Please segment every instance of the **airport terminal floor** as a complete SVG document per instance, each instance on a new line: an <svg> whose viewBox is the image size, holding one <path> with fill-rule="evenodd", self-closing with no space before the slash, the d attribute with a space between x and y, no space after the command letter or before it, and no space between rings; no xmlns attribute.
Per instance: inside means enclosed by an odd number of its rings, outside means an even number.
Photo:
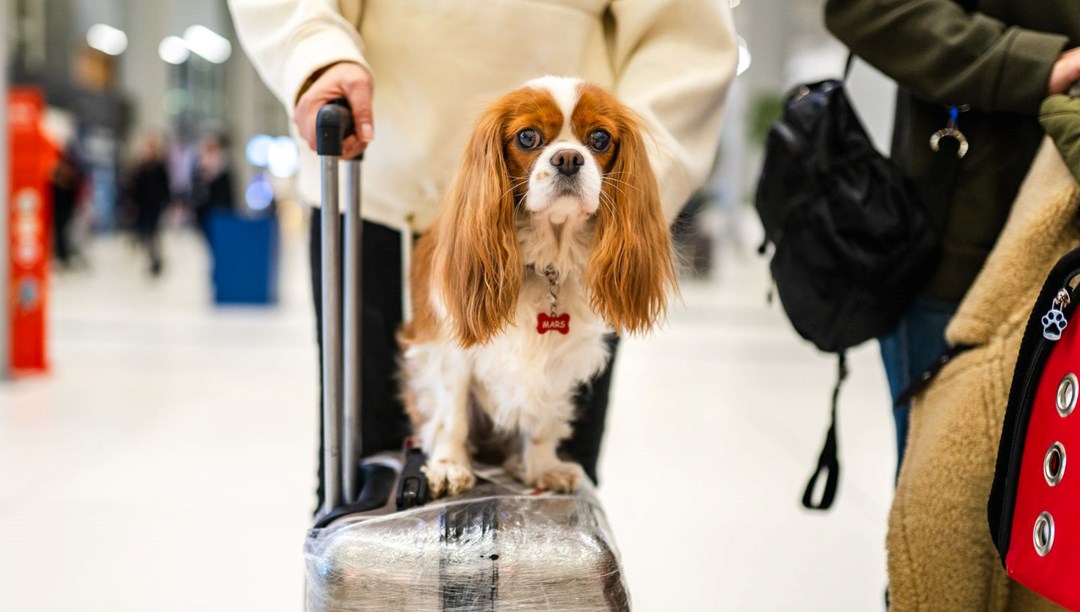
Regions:
<svg viewBox="0 0 1080 612"><path fill-rule="evenodd" d="M139 612L294 611L301 608L303 580L302 544L313 501L316 437L317 365L305 246L298 237L283 243L281 301L275 308L214 308L210 303L205 250L194 233L172 231L165 237L166 272L158 281L149 278L127 238L105 236L88 246L89 271L58 274L53 285L51 323L52 373L0 386L0 551L0 610L16 612ZM894 470L894 438L885 382L875 344L852 354L852 375L843 392L839 427L843 473L838 502L830 513L810 513L799 506L803 486L815 462L826 424L835 363L798 339L777 306L764 303L769 281L763 259L724 252L712 281L686 281L666 328L651 337L627 339L620 351L601 465L601 495L621 550L635 611L800 612L882 609L885 589L885 528Z"/></svg>

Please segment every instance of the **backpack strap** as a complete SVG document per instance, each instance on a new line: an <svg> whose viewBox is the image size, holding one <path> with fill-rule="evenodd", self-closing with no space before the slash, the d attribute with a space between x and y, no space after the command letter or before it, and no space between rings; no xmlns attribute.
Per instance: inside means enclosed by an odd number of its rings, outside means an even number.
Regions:
<svg viewBox="0 0 1080 612"><path fill-rule="evenodd" d="M931 363L896 399L893 406L895 408L910 404L915 397L923 392L933 381L941 370L951 361L958 356L976 347L972 345L961 344L948 349Z"/></svg>
<svg viewBox="0 0 1080 612"><path fill-rule="evenodd" d="M805 508L813 510L828 510L834 502L838 486L840 471L836 426L838 402L840 390L848 375L846 353L842 350L838 355L838 375L832 395L830 425L818 461L817 468L807 484L802 500L802 504ZM824 474L826 479L820 500L815 503L813 496L818 480Z"/></svg>

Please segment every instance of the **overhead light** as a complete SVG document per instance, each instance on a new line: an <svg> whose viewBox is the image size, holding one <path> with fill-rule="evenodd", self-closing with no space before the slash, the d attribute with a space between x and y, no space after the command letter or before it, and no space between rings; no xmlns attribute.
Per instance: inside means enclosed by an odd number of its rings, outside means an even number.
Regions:
<svg viewBox="0 0 1080 612"><path fill-rule="evenodd" d="M225 38L202 25L196 25L188 28L184 33L183 40L190 51L215 64L223 63L230 57L232 49L231 43Z"/></svg>
<svg viewBox="0 0 1080 612"><path fill-rule="evenodd" d="M171 64L180 64L187 60L190 55L190 52L184 40L176 36L168 36L162 40L159 46L159 57L164 61Z"/></svg>
<svg viewBox="0 0 1080 612"><path fill-rule="evenodd" d="M274 195L273 188L271 183L267 176L263 173L258 173L252 179L245 191L245 199L246 203L251 210L259 211L267 209L273 203Z"/></svg>
<svg viewBox="0 0 1080 612"><path fill-rule="evenodd" d="M274 146L274 138L266 134L259 134L250 139L246 148L246 155L249 163L258 168L266 168L269 164L269 153L272 146Z"/></svg>
<svg viewBox="0 0 1080 612"><path fill-rule="evenodd" d="M299 169L299 151L292 138L285 136L276 137L270 144L267 153L267 164L270 174L279 178L287 178L293 176Z"/></svg>
<svg viewBox="0 0 1080 612"><path fill-rule="evenodd" d="M750 66L752 61L752 57L747 44L744 38L740 36L738 38L738 50L737 75L743 74Z"/></svg>
<svg viewBox="0 0 1080 612"><path fill-rule="evenodd" d="M121 54L126 50L128 43L127 35L122 31L114 27L104 24L99 23L92 26L88 29L86 36L87 42L89 46L108 55L117 56Z"/></svg>

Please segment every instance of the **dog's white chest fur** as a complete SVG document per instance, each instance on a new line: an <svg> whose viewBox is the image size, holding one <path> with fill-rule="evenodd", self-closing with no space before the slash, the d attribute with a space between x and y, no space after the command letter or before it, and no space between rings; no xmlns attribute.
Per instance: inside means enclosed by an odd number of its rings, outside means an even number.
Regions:
<svg viewBox="0 0 1080 612"><path fill-rule="evenodd" d="M537 332L537 314L551 312L548 281L534 273L525 280L513 322L488 343L465 349L453 342L433 342L408 346L404 358L406 393L413 398L415 411L424 418L417 433L430 459L426 471L431 481L443 483L439 489L454 494L470 486L473 478L468 468L469 412L478 409L488 416L499 434L519 437L522 451L509 457L506 466L523 482L557 490L573 490L584 474L577 464L561 462L555 453L558 442L571 435L575 395L580 385L600 373L610 357L604 335L611 330L591 309L580 276L570 275L559 285L558 312L570 315L570 333Z"/></svg>
<svg viewBox="0 0 1080 612"><path fill-rule="evenodd" d="M522 293L513 325L488 344L469 349L473 372L472 389L483 410L491 417L497 427L505 431L530 430L541 420L552 418L562 421L572 420L574 414L566 414L577 387L597 375L604 368L609 355L603 338L608 328L591 310L579 277L566 278L558 287L557 313L569 315L569 334L552 331L542 334L537 329L538 314L550 314L549 282L541 276L531 272Z"/></svg>

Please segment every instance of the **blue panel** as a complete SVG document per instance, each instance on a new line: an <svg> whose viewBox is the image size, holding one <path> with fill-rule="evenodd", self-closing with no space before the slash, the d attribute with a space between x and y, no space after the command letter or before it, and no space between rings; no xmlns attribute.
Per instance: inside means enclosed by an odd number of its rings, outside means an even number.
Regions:
<svg viewBox="0 0 1080 612"><path fill-rule="evenodd" d="M214 300L219 304L275 304L278 296L279 234L277 219L273 217L253 218L244 218L228 212L215 212L210 216L209 229L213 261Z"/></svg>

